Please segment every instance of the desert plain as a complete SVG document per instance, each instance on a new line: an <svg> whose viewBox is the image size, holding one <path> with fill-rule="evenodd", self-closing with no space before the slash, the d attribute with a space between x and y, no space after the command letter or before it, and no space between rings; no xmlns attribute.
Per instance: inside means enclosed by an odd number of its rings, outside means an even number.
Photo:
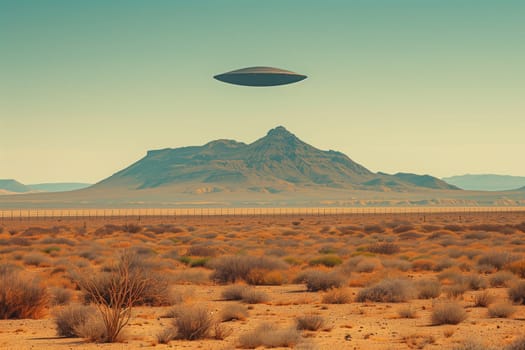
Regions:
<svg viewBox="0 0 525 350"><path fill-rule="evenodd" d="M295 214L277 215L250 215L89 217L3 218L0 224L0 349L119 349L145 348L218 349L259 348L332 349L524 349L525 340L525 211L501 212L452 212L371 213L336 215ZM123 318L131 311L129 319L113 342L108 343L101 316L108 313L115 302L110 300L104 305L90 287L104 295L109 287L103 283L117 274L123 257L128 257L131 271L141 271L126 277L140 279L140 293L129 306L124 300L121 310Z"/></svg>

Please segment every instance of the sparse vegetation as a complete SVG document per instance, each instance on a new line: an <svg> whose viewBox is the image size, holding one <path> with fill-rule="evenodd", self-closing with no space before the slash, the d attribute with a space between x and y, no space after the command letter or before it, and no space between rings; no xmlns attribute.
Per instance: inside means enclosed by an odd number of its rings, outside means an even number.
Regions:
<svg viewBox="0 0 525 350"><path fill-rule="evenodd" d="M466 319L467 315L463 307L459 304L450 300L449 302L442 302L436 303L433 307L431 317L432 324L436 325L449 324L455 325L460 323Z"/></svg>
<svg viewBox="0 0 525 350"><path fill-rule="evenodd" d="M298 344L301 338L299 333L295 328L285 329L279 329L275 324L267 323L263 323L253 330L241 335L239 339L239 347L246 349L254 349L261 346L272 348L273 347L293 347Z"/></svg>
<svg viewBox="0 0 525 350"><path fill-rule="evenodd" d="M183 305L175 308L173 313L175 317L173 321L173 326L176 331L176 337L180 339L191 340L195 340L205 338L209 336L211 331L213 328L216 321L206 307L191 305Z"/></svg>
<svg viewBox="0 0 525 350"><path fill-rule="evenodd" d="M335 271L329 272L317 270L307 270L302 273L296 277L295 282L298 283L305 283L308 291L312 291L313 292L322 290L325 291L332 288L337 288L341 287L344 283L344 279L339 273Z"/></svg>
<svg viewBox="0 0 525 350"><path fill-rule="evenodd" d="M350 292L348 290L340 288L334 288L329 290L324 294L322 298L322 302L326 304L346 304L351 302L352 296Z"/></svg>
<svg viewBox="0 0 525 350"><path fill-rule="evenodd" d="M324 326L325 322L323 317L319 315L310 314L306 315L300 316L296 318L296 324L297 324L296 328L299 330L303 330L316 331L320 329Z"/></svg>
<svg viewBox="0 0 525 350"><path fill-rule="evenodd" d="M505 318L509 317L516 312L516 308L511 304L507 302L500 302L493 304L488 307L488 314L490 317L499 318Z"/></svg>
<svg viewBox="0 0 525 350"><path fill-rule="evenodd" d="M356 301L361 302L369 301L382 302L403 302L408 300L415 295L415 291L411 282L405 279L385 279L369 287L363 289L357 294Z"/></svg>

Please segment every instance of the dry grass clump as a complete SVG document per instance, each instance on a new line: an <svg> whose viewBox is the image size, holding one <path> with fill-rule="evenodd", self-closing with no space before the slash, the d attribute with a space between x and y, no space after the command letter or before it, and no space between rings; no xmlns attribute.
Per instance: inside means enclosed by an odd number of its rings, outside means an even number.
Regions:
<svg viewBox="0 0 525 350"><path fill-rule="evenodd" d="M51 301L52 305L64 305L69 304L71 300L73 295L73 292L69 289L57 287L50 287L49 290L51 298Z"/></svg>
<svg viewBox="0 0 525 350"><path fill-rule="evenodd" d="M86 321L75 325L74 330L75 334L80 338L84 338L89 341L93 342L100 343L108 342L109 337L108 334L108 329L103 319L99 313L90 313ZM118 342L122 340L122 336L119 332L112 340L112 342Z"/></svg>
<svg viewBox="0 0 525 350"><path fill-rule="evenodd" d="M515 261L508 264L505 268L507 269L521 278L525 278L525 260L518 260L520 261Z"/></svg>
<svg viewBox="0 0 525 350"><path fill-rule="evenodd" d="M417 312L416 314L416 310L412 305L408 305L402 307L397 310L397 313L400 318L416 318Z"/></svg>
<svg viewBox="0 0 525 350"><path fill-rule="evenodd" d="M324 255L317 258L310 260L309 265L312 266L316 266L323 265L327 267L333 267L341 264L342 260L339 256L335 255Z"/></svg>
<svg viewBox="0 0 525 350"><path fill-rule="evenodd" d="M332 288L336 288L340 287L344 284L345 280L338 272L334 271L329 272L318 270L306 270L297 276L294 281L296 283L305 283L308 291L314 292L322 290L326 291Z"/></svg>
<svg viewBox="0 0 525 350"><path fill-rule="evenodd" d="M248 310L244 305L236 304L231 304L223 308L220 314L220 318L222 322L237 320L245 320L248 316Z"/></svg>
<svg viewBox="0 0 525 350"><path fill-rule="evenodd" d="M173 321L173 326L176 331L176 339L194 340L201 339L208 337L216 322L209 310L203 306L191 305L184 305L174 308L173 313L175 318Z"/></svg>
<svg viewBox="0 0 525 350"><path fill-rule="evenodd" d="M222 292L221 295L224 300L242 300L243 296L243 294L249 287L245 285L240 284L237 284L226 287Z"/></svg>
<svg viewBox="0 0 525 350"><path fill-rule="evenodd" d="M459 304L455 302L451 301L442 301L434 305L431 316L431 321L433 325L452 324L452 325L459 324L467 318L467 315L463 307Z"/></svg>
<svg viewBox="0 0 525 350"><path fill-rule="evenodd" d="M262 269L252 269L248 274L245 279L248 284L255 285L282 285L285 281L285 277L281 271Z"/></svg>
<svg viewBox="0 0 525 350"><path fill-rule="evenodd" d="M507 302L500 302L490 305L488 308L488 313L489 317L498 318L505 318L509 317L516 312L516 308L511 304Z"/></svg>
<svg viewBox="0 0 525 350"><path fill-rule="evenodd" d="M329 304L346 304L351 302L352 296L350 292L348 290L340 288L334 288L329 290L323 295L322 299L322 303Z"/></svg>
<svg viewBox="0 0 525 350"><path fill-rule="evenodd" d="M255 304L268 302L269 298L268 294L263 291L255 289L256 288L247 288L242 294L242 301L249 304Z"/></svg>
<svg viewBox="0 0 525 350"><path fill-rule="evenodd" d="M433 335L417 334L410 334L412 335L404 336L402 339L405 344L411 349L422 349L426 347L427 345L435 343L435 339Z"/></svg>
<svg viewBox="0 0 525 350"><path fill-rule="evenodd" d="M487 346L478 341L474 340L467 340L467 341L452 348L454 350L497 350L495 349Z"/></svg>
<svg viewBox="0 0 525 350"><path fill-rule="evenodd" d="M37 266L48 265L50 261L48 257L40 253L35 252L33 253L29 253L25 255L24 254L23 261L25 265Z"/></svg>
<svg viewBox="0 0 525 350"><path fill-rule="evenodd" d="M471 275L467 275L462 278L462 282L471 290L477 290L484 289L488 287L488 283L484 277L478 274L469 274Z"/></svg>
<svg viewBox="0 0 525 350"><path fill-rule="evenodd" d="M363 289L357 294L356 301L361 302L369 301L382 302L404 302L414 297L415 291L411 281L405 279L396 278L392 279L385 279L369 287Z"/></svg>
<svg viewBox="0 0 525 350"><path fill-rule="evenodd" d="M43 315L48 302L48 294L46 289L40 285L39 281L29 277L11 265L0 265L0 319L22 319L29 318L36 319Z"/></svg>
<svg viewBox="0 0 525 350"><path fill-rule="evenodd" d="M516 278L514 274L508 271L498 271L490 276L489 281L491 287L508 287L515 279Z"/></svg>
<svg viewBox="0 0 525 350"><path fill-rule="evenodd" d="M372 245L367 248L368 251L373 253L378 254L390 255L398 253L400 251L400 247L397 245L393 243L387 242L379 242L381 243L376 243Z"/></svg>
<svg viewBox="0 0 525 350"><path fill-rule="evenodd" d="M157 342L160 344L168 344L170 341L175 339L177 335L177 331L173 327L169 327L160 331L156 336Z"/></svg>
<svg viewBox="0 0 525 350"><path fill-rule="evenodd" d="M96 311L95 307L91 306L84 305L78 304L74 304L58 310L55 314L55 323L57 331L58 336L67 337L78 337L80 336L78 332L82 325L88 322L92 316Z"/></svg>
<svg viewBox="0 0 525 350"><path fill-rule="evenodd" d="M324 327L325 322L323 317L319 315L310 314L296 317L296 327L299 331L300 330L316 331Z"/></svg>
<svg viewBox="0 0 525 350"><path fill-rule="evenodd" d="M246 280L251 271L256 269L270 271L284 269L288 266L283 261L271 258L264 257L244 256L224 256L219 258L212 260L209 265L214 270L210 277L213 280L222 283L226 283L235 282L241 280Z"/></svg>
<svg viewBox="0 0 525 350"><path fill-rule="evenodd" d="M508 296L511 301L516 304L524 304L525 306L525 281L521 280L511 286L508 290Z"/></svg>
<svg viewBox="0 0 525 350"><path fill-rule="evenodd" d="M489 266L497 270L501 270L507 264L517 259L507 252L501 251L499 252L490 252L486 253L479 258L477 262L478 266Z"/></svg>
<svg viewBox="0 0 525 350"><path fill-rule="evenodd" d="M462 297L464 293L468 290L468 286L462 282L458 282L454 284L449 286L445 287L445 292L448 298L455 299Z"/></svg>
<svg viewBox="0 0 525 350"><path fill-rule="evenodd" d="M474 295L474 306L477 307L486 307L488 306L494 301L495 297L487 291L483 291Z"/></svg>
<svg viewBox="0 0 525 350"><path fill-rule="evenodd" d="M269 323L263 323L255 329L240 336L238 347L248 349L254 349L261 346L272 348L275 347L288 347L292 348L299 343L301 337L299 332L295 328L285 329L279 329L276 325Z"/></svg>
<svg viewBox="0 0 525 350"><path fill-rule="evenodd" d="M419 300L420 299L424 299L437 298L441 293L441 284L438 280L432 279L421 279L423 280L418 280L415 284Z"/></svg>

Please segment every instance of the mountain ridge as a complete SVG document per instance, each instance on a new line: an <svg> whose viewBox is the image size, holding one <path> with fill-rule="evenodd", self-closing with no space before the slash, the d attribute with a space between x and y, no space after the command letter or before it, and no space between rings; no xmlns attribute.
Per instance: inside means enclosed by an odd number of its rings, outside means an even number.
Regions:
<svg viewBox="0 0 525 350"><path fill-rule="evenodd" d="M457 190L457 188L429 175L421 175L400 173L393 175L372 172L343 153L331 150L323 151L305 143L281 125L268 131L266 135L249 144L232 140L222 139L211 141L201 146L191 146L147 151L146 156L120 171L92 186L92 188L125 187L130 190L140 190L178 185L187 185L185 191L203 192L202 185L209 187L205 192L233 192L242 189L275 193L286 191L297 191L303 188L340 188L362 190L397 191L409 191L418 188Z"/></svg>
<svg viewBox="0 0 525 350"><path fill-rule="evenodd" d="M494 174L466 174L464 175L460 175L442 178L442 180L466 190L499 191L506 191L521 190L525 189L525 177L521 176L502 175Z"/></svg>

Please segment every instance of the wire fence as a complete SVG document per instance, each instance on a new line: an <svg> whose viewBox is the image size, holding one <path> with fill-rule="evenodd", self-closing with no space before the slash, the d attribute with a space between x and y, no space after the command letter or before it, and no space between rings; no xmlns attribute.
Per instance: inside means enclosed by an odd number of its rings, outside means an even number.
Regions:
<svg viewBox="0 0 525 350"><path fill-rule="evenodd" d="M361 215L387 215L391 214L406 215L415 214L420 215L443 214L457 214L462 215L477 214L520 213L525 214L525 207L308 207L299 207L295 208L285 207L264 207L242 208L226 207L220 208L202 207L196 208L109 208L87 209L66 208L52 209L6 209L0 210L0 221L26 221L52 219L81 219L85 220L94 219L98 220L108 218L137 219L155 217L159 218L174 219L178 217L198 217L202 218L227 216L240 217L267 217L290 216L320 216Z"/></svg>

